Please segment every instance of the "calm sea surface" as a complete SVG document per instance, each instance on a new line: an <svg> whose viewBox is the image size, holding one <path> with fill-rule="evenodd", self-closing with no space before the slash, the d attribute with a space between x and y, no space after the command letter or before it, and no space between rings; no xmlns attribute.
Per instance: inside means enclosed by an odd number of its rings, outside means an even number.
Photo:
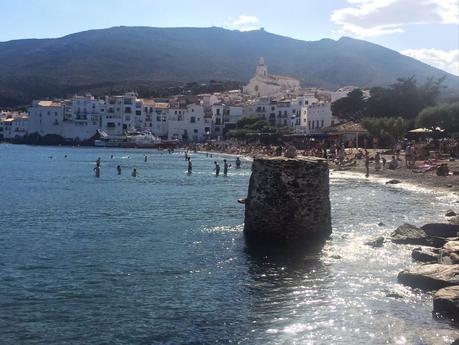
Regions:
<svg viewBox="0 0 459 345"><path fill-rule="evenodd" d="M362 180L349 173L331 173L331 194L333 213L333 236L319 253L307 253L290 259L280 256L268 257L246 251L242 233L244 208L235 201L246 195L251 163L244 160L242 170L230 169L229 176L215 178L212 173L214 159L222 160L223 156L192 155L193 171L191 177L186 174L186 164L181 153L163 155L156 151L114 149L37 147L2 144L0 148L0 344L450 344L459 334L445 322L433 321L431 295L397 285L396 276L399 271L411 265L410 247L388 244L376 250L363 243L389 232L405 221L421 226L425 222L443 220L444 211L457 205L455 197L402 185L388 187L376 179ZM93 169L98 156L102 159L101 178L95 179ZM129 176L135 166L141 175L136 178ZM123 168L122 176L115 174L118 163ZM404 298L386 297L395 292ZM149 159L144 163L145 152Z"/></svg>

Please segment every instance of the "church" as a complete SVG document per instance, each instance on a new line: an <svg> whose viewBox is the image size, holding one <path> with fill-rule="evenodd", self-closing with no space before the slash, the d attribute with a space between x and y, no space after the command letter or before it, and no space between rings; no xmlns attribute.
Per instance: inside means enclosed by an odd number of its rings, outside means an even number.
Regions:
<svg viewBox="0 0 459 345"><path fill-rule="evenodd" d="M289 91L294 91L300 89L300 84L299 80L287 76L269 75L267 65L266 65L263 57L261 57L257 66L255 75L243 89L244 93L254 96L261 97L269 97L278 96L286 93Z"/></svg>

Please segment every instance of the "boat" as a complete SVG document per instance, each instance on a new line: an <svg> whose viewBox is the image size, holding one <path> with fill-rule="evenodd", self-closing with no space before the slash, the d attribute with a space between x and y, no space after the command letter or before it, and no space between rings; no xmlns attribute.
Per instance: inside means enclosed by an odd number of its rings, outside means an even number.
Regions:
<svg viewBox="0 0 459 345"><path fill-rule="evenodd" d="M99 139L95 140L94 145L100 147L111 147L134 148L174 148L178 145L178 140L164 140L152 134L151 132L147 131L142 132L138 131L134 131L128 132L121 136L111 136L103 131L99 130Z"/></svg>

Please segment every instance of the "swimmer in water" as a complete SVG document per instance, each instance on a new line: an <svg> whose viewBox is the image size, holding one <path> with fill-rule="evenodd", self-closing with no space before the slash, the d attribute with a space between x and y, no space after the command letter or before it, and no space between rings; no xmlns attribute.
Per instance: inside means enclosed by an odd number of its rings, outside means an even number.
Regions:
<svg viewBox="0 0 459 345"><path fill-rule="evenodd" d="M119 164L116 169L117 169L117 174L120 175L121 175L121 168Z"/></svg>
<svg viewBox="0 0 459 345"><path fill-rule="evenodd" d="M94 167L95 173L95 175L98 179L100 176L100 166L98 165L96 165L95 169Z"/></svg>
<svg viewBox="0 0 459 345"><path fill-rule="evenodd" d="M138 176L138 172L137 172L136 168L134 168L131 174L132 177L137 177Z"/></svg>
<svg viewBox="0 0 459 345"><path fill-rule="evenodd" d="M237 157L236 160L236 169L240 169L241 167L241 161L239 157Z"/></svg>
<svg viewBox="0 0 459 345"><path fill-rule="evenodd" d="M220 168L219 164L215 161L214 160L215 167L214 169L216 177L218 177L219 176Z"/></svg>
<svg viewBox="0 0 459 345"><path fill-rule="evenodd" d="M144 157L144 162L147 162L148 158L146 154Z"/></svg>

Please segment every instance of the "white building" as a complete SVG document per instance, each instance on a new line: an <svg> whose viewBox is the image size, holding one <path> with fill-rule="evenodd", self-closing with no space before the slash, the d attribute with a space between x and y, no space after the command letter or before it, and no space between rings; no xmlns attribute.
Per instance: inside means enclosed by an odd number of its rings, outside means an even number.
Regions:
<svg viewBox="0 0 459 345"><path fill-rule="evenodd" d="M212 119L212 136L216 138L223 136L225 127L228 129L234 129L238 120L243 117L244 111L244 107L241 105L228 105L221 103L212 105L211 109Z"/></svg>
<svg viewBox="0 0 459 345"><path fill-rule="evenodd" d="M25 136L28 132L29 123L29 119L28 115L24 113L10 112L0 112L0 141L7 140L5 141L15 140L19 139Z"/></svg>
<svg viewBox="0 0 459 345"><path fill-rule="evenodd" d="M168 139L177 139L187 141L202 141L209 137L211 133L211 119L206 119L205 117L204 108L199 104L192 104L185 107L173 107L169 108L168 129Z"/></svg>
<svg viewBox="0 0 459 345"><path fill-rule="evenodd" d="M308 104L304 106L301 110L301 117L299 125L296 126L296 132L303 134L312 134L318 132L319 129L326 127L333 126L339 122L337 118L332 115L331 106L331 102L318 102L316 103Z"/></svg>
<svg viewBox="0 0 459 345"><path fill-rule="evenodd" d="M257 66L255 75L243 89L244 92L250 95L260 97L268 97L277 96L298 90L300 88L300 84L299 80L287 76L269 75L267 65L266 65L263 57L261 57L258 65Z"/></svg>

